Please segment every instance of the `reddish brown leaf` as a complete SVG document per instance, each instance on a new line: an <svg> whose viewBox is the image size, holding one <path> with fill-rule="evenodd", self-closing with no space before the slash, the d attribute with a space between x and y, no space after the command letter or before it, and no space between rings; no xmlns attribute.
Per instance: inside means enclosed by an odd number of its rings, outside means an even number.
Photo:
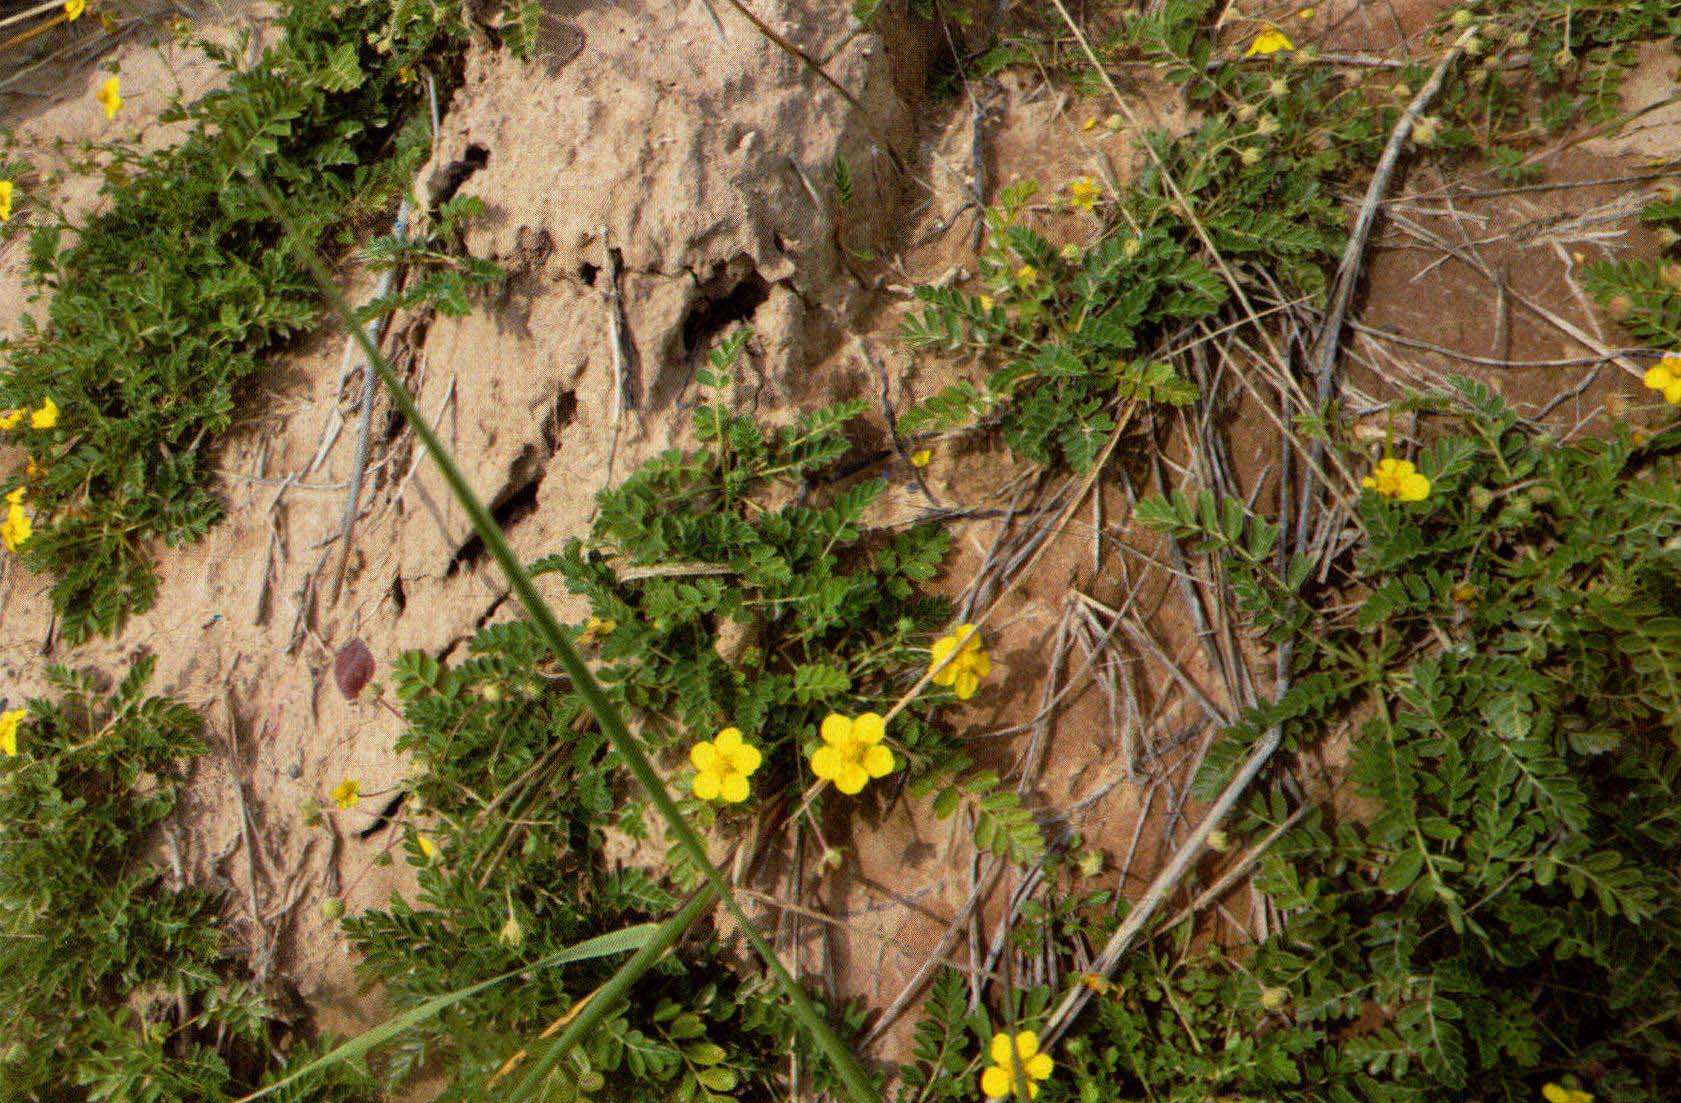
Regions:
<svg viewBox="0 0 1681 1103"><path fill-rule="evenodd" d="M338 651L334 661L334 677L339 689L347 699L354 700L373 677L376 670L375 659L366 644L360 638L356 638Z"/></svg>

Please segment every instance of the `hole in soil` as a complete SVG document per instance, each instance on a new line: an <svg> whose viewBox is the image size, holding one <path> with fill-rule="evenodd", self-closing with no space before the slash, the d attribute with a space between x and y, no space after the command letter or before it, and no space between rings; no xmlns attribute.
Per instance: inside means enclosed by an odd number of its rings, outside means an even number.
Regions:
<svg viewBox="0 0 1681 1103"><path fill-rule="evenodd" d="M557 395L541 425L542 438L547 452L551 456L558 450L561 432L576 420L578 401L574 391L563 391Z"/></svg>
<svg viewBox="0 0 1681 1103"><path fill-rule="evenodd" d="M721 272L701 286L698 300L685 316L681 330L682 351L685 358L691 358L722 333L735 325L750 321L756 311L769 298L770 286L755 270L750 270L745 277L729 282L732 278L728 272Z"/></svg>
<svg viewBox="0 0 1681 1103"><path fill-rule="evenodd" d="M399 616L406 610L406 593L401 576L397 575L393 579L390 591L390 596Z"/></svg>
<svg viewBox="0 0 1681 1103"><path fill-rule="evenodd" d="M471 176L488 165L489 148L475 143L468 146L462 158L441 169L441 182L433 188L434 203L440 205L452 199Z"/></svg>
<svg viewBox="0 0 1681 1103"><path fill-rule="evenodd" d="M589 262L585 262L580 265L578 272L579 279L588 286L594 287L597 276L600 270L599 266Z"/></svg>
<svg viewBox="0 0 1681 1103"><path fill-rule="evenodd" d="M536 472L491 507L492 517L505 533L511 533L516 525L535 510L538 503L538 492L544 473L540 467ZM446 572L446 577L453 577L463 569L473 569L488 554L483 539L475 532L452 557Z"/></svg>

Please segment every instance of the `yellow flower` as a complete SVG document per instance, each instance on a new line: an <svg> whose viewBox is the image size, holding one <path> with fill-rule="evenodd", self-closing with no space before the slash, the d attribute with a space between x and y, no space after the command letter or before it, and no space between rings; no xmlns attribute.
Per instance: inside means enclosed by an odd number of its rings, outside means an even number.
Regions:
<svg viewBox="0 0 1681 1103"><path fill-rule="evenodd" d="M1681 354L1674 354L1665 357L1656 365L1645 373L1643 381L1646 388L1661 392L1666 402L1673 405L1681 404ZM2 421L0 427L5 427Z"/></svg>
<svg viewBox="0 0 1681 1103"><path fill-rule="evenodd" d="M614 619L604 619L593 615L588 618L584 631L579 636L578 643L581 647L591 645L603 637L612 634L616 629L617 625Z"/></svg>
<svg viewBox="0 0 1681 1103"><path fill-rule="evenodd" d="M1288 37L1275 26L1268 24L1246 50L1244 56L1269 56L1284 51L1293 51L1295 47Z"/></svg>
<svg viewBox="0 0 1681 1103"><path fill-rule="evenodd" d="M31 479L38 479L46 474L47 469L31 457L27 459L26 468L26 476Z"/></svg>
<svg viewBox="0 0 1681 1103"><path fill-rule="evenodd" d="M749 796L749 776L758 769L762 761L762 754L758 748L744 741L739 729L732 727L721 730L712 742L701 741L691 748L690 759L698 772L692 785L696 797L703 800L720 799L726 803L741 803Z"/></svg>
<svg viewBox="0 0 1681 1103"><path fill-rule="evenodd" d="M8 409L4 414L0 414L0 430L12 430L16 429L27 412L24 408Z"/></svg>
<svg viewBox="0 0 1681 1103"><path fill-rule="evenodd" d="M959 700L968 700L975 693L980 681L990 673L992 664L989 656L982 646L978 629L972 624L963 624L953 634L941 638L933 644L931 666L937 669L931 681L940 686L953 686ZM955 652L949 663L944 661Z"/></svg>
<svg viewBox="0 0 1681 1103"><path fill-rule="evenodd" d="M0 179L0 222L11 221L13 205L14 183L8 179Z"/></svg>
<svg viewBox="0 0 1681 1103"><path fill-rule="evenodd" d="M0 715L0 752L9 757L15 757L18 752L18 734L21 723L28 717L27 709L20 708L7 711Z"/></svg>
<svg viewBox="0 0 1681 1103"><path fill-rule="evenodd" d="M1093 211L1096 200L1101 196L1102 190L1089 175L1073 181L1070 185L1070 206L1087 211Z"/></svg>
<svg viewBox="0 0 1681 1103"><path fill-rule="evenodd" d="M1084 131L1089 131L1095 128L1099 119L1095 116L1091 116L1086 119L1080 128Z"/></svg>
<svg viewBox="0 0 1681 1103"><path fill-rule="evenodd" d="M60 411L53 399L49 397L44 400L42 407L31 413L30 422L32 429L51 429L57 425Z"/></svg>
<svg viewBox="0 0 1681 1103"><path fill-rule="evenodd" d="M1031 264L1023 264L1015 273L1015 281L1026 288L1037 282L1038 273L1036 267Z"/></svg>
<svg viewBox="0 0 1681 1103"><path fill-rule="evenodd" d="M981 294L978 298L979 305L982 310L989 313L994 309L995 301L992 296L985 294Z"/></svg>
<svg viewBox="0 0 1681 1103"><path fill-rule="evenodd" d="M1593 1103L1595 1097L1592 1093L1578 1089L1565 1087L1556 1083L1548 1082L1542 1086L1542 1096L1549 1103Z"/></svg>
<svg viewBox="0 0 1681 1103"><path fill-rule="evenodd" d="M910 457L910 461L913 466L917 468L926 468L931 462L932 453L930 449L921 449L914 453Z"/></svg>
<svg viewBox="0 0 1681 1103"><path fill-rule="evenodd" d="M1316 13L1315 8L1310 6L1302 9L1297 13L1299 18L1305 21L1313 19Z"/></svg>
<svg viewBox="0 0 1681 1103"><path fill-rule="evenodd" d="M1429 479L1417 471L1412 462L1385 457L1380 463L1374 475L1366 477L1362 483L1364 487L1377 490L1380 495L1405 501L1422 501L1428 496L1431 486Z"/></svg>
<svg viewBox="0 0 1681 1103"><path fill-rule="evenodd" d="M105 81L96 97L97 102L104 108L108 120L112 120L123 105L124 101L120 93L120 78L113 76Z"/></svg>
<svg viewBox="0 0 1681 1103"><path fill-rule="evenodd" d="M416 838L417 845L424 859L429 862L434 859L436 852L436 843L428 836L420 833Z"/></svg>
<svg viewBox="0 0 1681 1103"><path fill-rule="evenodd" d="M348 810L353 808L359 803L361 784L358 780L347 778L342 781L331 791L330 796L340 809Z"/></svg>
<svg viewBox="0 0 1681 1103"><path fill-rule="evenodd" d="M0 537L8 551L14 552L32 536L32 523L18 502L14 501L9 505L5 520L0 523Z"/></svg>
<svg viewBox="0 0 1681 1103"><path fill-rule="evenodd" d="M67 0L64 4L64 11L68 21L73 22L77 20L83 13L86 7L86 0Z"/></svg>
<svg viewBox="0 0 1681 1103"><path fill-rule="evenodd" d="M6 494L6 500L9 505L18 506L22 506L27 494L27 488L21 485Z"/></svg>
<svg viewBox="0 0 1681 1103"><path fill-rule="evenodd" d="M824 745L813 752L810 762L813 773L822 780L832 781L840 792L850 795L860 792L870 779L884 777L893 771L892 751L881 745L885 735L885 720L878 713L863 713L855 719L832 713L823 720L820 731Z"/></svg>
<svg viewBox="0 0 1681 1103"><path fill-rule="evenodd" d="M982 1091L990 1099L1000 1099L1014 1096L1018 1080L1024 1081L1029 1099L1036 1098L1040 1090L1039 1082L1048 1079L1054 1071L1054 1062L1048 1054L1039 1052L1039 1038L1034 1031L1020 1031L1013 1038L1003 1031L995 1034L988 1053L993 1063L983 1071L981 1082Z"/></svg>

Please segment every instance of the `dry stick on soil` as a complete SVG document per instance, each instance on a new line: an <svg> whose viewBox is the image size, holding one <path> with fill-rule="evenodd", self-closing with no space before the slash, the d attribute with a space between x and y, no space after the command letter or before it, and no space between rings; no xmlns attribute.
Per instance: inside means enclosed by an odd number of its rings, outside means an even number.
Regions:
<svg viewBox="0 0 1681 1103"><path fill-rule="evenodd" d="M1466 44L1475 36L1475 28L1466 28L1438 64L1427 82L1410 102L1393 129L1381 155L1352 228L1334 282L1322 328L1309 355L1309 366L1317 385L1317 406L1322 412L1331 399L1334 387L1334 368L1344 323L1359 280L1368 237L1382 201L1415 122L1440 92L1449 70L1464 53ZM1306 487L1297 503L1296 552L1304 552L1309 519L1317 497ZM1309 449L1313 466L1317 467L1325 452L1324 440L1316 438Z"/></svg>
<svg viewBox="0 0 1681 1103"><path fill-rule="evenodd" d="M1644 370L1623 353L1613 350L1568 320L1525 296L1509 289L1507 293L1512 300L1597 354L1601 359L1613 362L1637 379L1644 374ZM1492 284L1499 285L1499 276L1473 256L1455 246L1428 229L1400 215L1391 215L1392 221L1405 232L1438 248L1471 267Z"/></svg>
<svg viewBox="0 0 1681 1103"><path fill-rule="evenodd" d="M933 493L925 482L922 472L912 460L899 431L896 413L890 397L890 381L884 367L871 357L867 348L861 338L854 334L852 338L857 354L876 376L880 385L880 399L889 432L889 437L894 451L905 464L921 492L936 508L944 508L943 504Z"/></svg>
<svg viewBox="0 0 1681 1103"><path fill-rule="evenodd" d="M356 448L344 515L339 529L340 557L331 594L331 601L337 603L350 560L353 529L359 512L361 492L367 464L377 383L377 375L371 362L364 362L363 367L363 386L360 402ZM393 235L400 244L404 240L412 206L409 196L405 193L394 222ZM398 277L400 266L393 265L382 273L375 292L376 302L389 295ZM364 328L368 341L377 347L382 337L387 314L368 320ZM347 337L347 352L352 346L352 340Z"/></svg>
<svg viewBox="0 0 1681 1103"><path fill-rule="evenodd" d="M1223 896L1248 875L1264 854L1282 835L1299 822L1315 806L1305 802L1273 829L1235 865L1175 916L1158 928L1158 933L1167 931L1187 920Z"/></svg>
<svg viewBox="0 0 1681 1103"><path fill-rule="evenodd" d="M610 245L608 228L604 224L599 230L604 256L605 287L603 293L608 309L609 333L614 373L611 419L613 427L605 478L610 485L626 407L631 405L629 372L630 356L628 345L629 328L620 291L621 267L619 255Z"/></svg>

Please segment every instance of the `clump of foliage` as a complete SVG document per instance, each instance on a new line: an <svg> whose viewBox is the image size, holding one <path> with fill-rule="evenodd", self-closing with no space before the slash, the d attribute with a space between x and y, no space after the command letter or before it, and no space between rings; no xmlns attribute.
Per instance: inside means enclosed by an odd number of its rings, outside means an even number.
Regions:
<svg viewBox="0 0 1681 1103"><path fill-rule="evenodd" d="M36 532L21 550L31 567L58 575L52 594L63 638L72 643L115 628L154 600L158 581L148 548L157 539L173 544L198 539L222 512L212 486L214 440L231 423L240 386L259 371L263 355L316 319L317 293L282 226L310 247L329 241L335 229L384 205L409 181L430 147L416 68L429 67L447 79L464 35L458 12L435 3L349 4L307 0L285 6L279 21L285 38L250 68L240 68L239 50L203 45L228 74L226 87L166 112L165 119L191 124L184 140L146 156L118 151L104 187L105 209L84 226L42 225L29 237L31 274L48 307L38 329L27 316L0 375L0 409L34 409L51 397L62 411L56 427L14 431L40 472L29 487ZM272 214L263 193L278 197L283 223Z"/></svg>
<svg viewBox="0 0 1681 1103"><path fill-rule="evenodd" d="M363 959L362 969L402 1009L511 971L589 938L677 910L679 895L657 866L610 863L603 847L628 784L605 740L565 681L546 671L546 646L527 621L485 628L470 644L470 658L447 668L422 653L407 654L396 666L394 686L411 726L397 745L417 760L407 791L406 855L418 868L419 896L345 920L345 928ZM554 1098L717 1101L772 1087L794 1042L795 1022L771 986L739 977L727 967L717 933L692 934L635 987L629 1001L593 1032L550 1079ZM614 972L616 961L595 960L533 971L464 1001L405 1033L384 1066L390 1089L422 1066L441 1059L451 1078L444 1100L483 1098L483 1087L558 1017L568 1015Z"/></svg>
<svg viewBox="0 0 1681 1103"><path fill-rule="evenodd" d="M222 925L219 899L191 886L171 885L168 872L145 857L148 836L174 809L183 769L205 750L198 715L179 702L144 695L153 660L137 665L113 693L101 695L89 677L56 667L48 671L59 697L31 700L17 734L17 754L0 759L0 972L6 979L6 996L0 1000L0 1095L7 1099L163 1101L222 1099L248 1090L281 1071L292 1057L307 1060L311 1046L296 1044L288 1057L278 1046L289 1030L266 998L251 987ZM346 1063L321 1084L311 1099L369 1099L367 1071Z"/></svg>
<svg viewBox="0 0 1681 1103"><path fill-rule="evenodd" d="M1581 1084L1600 1102L1653 1103L1670 1098L1680 1049L1672 1024L1681 1000L1681 618L1681 431L1670 429L1637 446L1628 431L1562 448L1533 432L1480 384L1461 381L1426 404L1456 409L1468 432L1439 440L1418 461L1433 485L1427 501L1401 504L1367 492L1359 507L1369 540L1353 569L1368 598L1351 610L1305 591L1309 573L1278 560L1273 526L1209 495L1141 502L1140 518L1227 562L1238 601L1267 636L1296 646L1293 682L1277 702L1252 709L1214 745L1197 783L1200 797L1212 800L1261 733L1282 725L1285 753L1306 751L1352 727L1347 784L1360 799L1347 819L1315 808L1264 853L1255 886L1270 897L1284 925L1265 942L1229 957L1184 929L1133 952L1062 1045L1070 1098L1196 1100L1235 1097L1312 1101L1536 1100L1544 1083ZM938 1061L963 1069L975 1046L932 1042L987 1027L966 1022L966 1002L933 1000L920 1057L918 1101L967 1098L970 1083L935 1084ZM1281 792L1254 794L1231 828L1232 839L1260 838L1289 818L1291 803Z"/></svg>
<svg viewBox="0 0 1681 1103"><path fill-rule="evenodd" d="M599 634L600 676L628 713L660 718L649 730L655 746L680 752L726 727L736 727L767 756L767 770L754 783L755 792L802 791L813 781L805 767L825 715L886 714L929 665L928 634L950 621L950 602L918 591L939 570L951 536L931 524L867 537L861 519L887 486L881 479L836 483L830 472L851 448L843 428L868 407L858 399L802 415L790 426L769 434L752 418L729 412L730 374L750 334L741 329L723 344L699 379L714 395L696 414L702 451L668 451L601 498L590 547L574 540L562 554L538 563L534 571L560 571L570 588L589 599ZM1015 858L1036 855L1044 845L1032 818L990 772L968 773L969 758L932 718L953 693L931 687L889 727L896 769L906 771L918 794L941 790L934 806L943 817L965 802L978 816L982 845ZM626 829L641 835L639 803L622 820ZM692 809L707 822L711 806L697 803Z"/></svg>

